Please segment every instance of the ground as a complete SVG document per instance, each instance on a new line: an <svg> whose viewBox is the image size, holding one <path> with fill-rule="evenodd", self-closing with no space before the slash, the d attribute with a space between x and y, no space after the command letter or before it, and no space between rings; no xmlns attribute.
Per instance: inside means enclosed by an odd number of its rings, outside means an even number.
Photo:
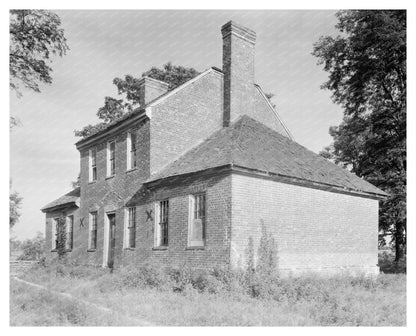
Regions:
<svg viewBox="0 0 416 336"><path fill-rule="evenodd" d="M39 267L19 276L29 282L41 284L47 288L44 290L11 278L10 321L11 326L92 325L123 325L240 326L314 326L319 325L402 326L406 325L406 274L382 274L375 278L357 277L359 278L342 277L323 279L313 277L282 280L278 286L267 288L267 291L258 290L259 295L249 295L240 288L220 289L222 283L211 276L204 278L208 283L201 287L196 280L191 283L183 280L181 289L166 286L154 273L138 280L141 274L125 271L111 273L98 269L68 266L64 267ZM68 293L73 296L61 296L61 292ZM161 305L164 309L160 315Z"/></svg>

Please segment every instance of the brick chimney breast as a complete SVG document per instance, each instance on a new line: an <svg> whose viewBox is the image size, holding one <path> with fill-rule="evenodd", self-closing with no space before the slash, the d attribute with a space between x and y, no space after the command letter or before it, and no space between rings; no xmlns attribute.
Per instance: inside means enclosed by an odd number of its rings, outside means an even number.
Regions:
<svg viewBox="0 0 416 336"><path fill-rule="evenodd" d="M170 84L145 76L143 76L138 83L139 87L139 103L141 107L145 106L150 102L167 92Z"/></svg>
<svg viewBox="0 0 416 336"><path fill-rule="evenodd" d="M249 114L254 107L253 101L254 97L254 61L256 34L253 30L240 25L232 21L223 25L221 29L223 40L223 61L224 83L224 103L223 126L228 127L230 123L240 115Z"/></svg>

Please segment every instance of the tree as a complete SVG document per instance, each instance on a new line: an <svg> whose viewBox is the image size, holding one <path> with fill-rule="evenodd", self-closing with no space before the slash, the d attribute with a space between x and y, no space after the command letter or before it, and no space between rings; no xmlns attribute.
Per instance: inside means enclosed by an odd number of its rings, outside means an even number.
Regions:
<svg viewBox="0 0 416 336"><path fill-rule="evenodd" d="M37 235L32 239L28 239L24 241L21 245L22 253L19 257L18 259L23 260L40 260L44 252L44 249L45 239L42 233L37 231Z"/></svg>
<svg viewBox="0 0 416 336"><path fill-rule="evenodd" d="M136 78L130 75L125 75L124 79L120 78L114 78L113 83L116 87L119 95L124 95L125 99L117 99L110 97L105 97L104 105L98 109L97 116L102 122L95 125L86 125L83 129L74 131L75 135L81 137L87 137L105 128L110 123L119 119L127 113L131 112L134 106L139 103L139 84L140 78ZM188 68L181 66L174 66L169 62L164 65L162 69L154 67L142 74L142 76L146 76L169 83L169 90L173 89L198 75L198 71L192 68Z"/></svg>
<svg viewBox="0 0 416 336"><path fill-rule="evenodd" d="M45 61L50 59L51 54L56 55L63 56L69 48L66 43L66 39L62 28L60 18L55 13L44 10L10 10L10 88L16 91L17 95L21 95L19 84L20 82L27 88L40 93L39 83L51 84L52 80L51 74L52 68Z"/></svg>
<svg viewBox="0 0 416 336"><path fill-rule="evenodd" d="M10 184L9 205L9 221L10 229L17 223L21 215L20 211L22 203L23 198L19 196L18 192L14 191L13 193L11 190L11 181Z"/></svg>
<svg viewBox="0 0 416 336"><path fill-rule="evenodd" d="M391 234L396 253L396 262L402 258L406 250L406 10L349 10L336 13L339 22L335 27L343 34L337 37L323 36L314 46L313 55L318 58L318 64L324 64L324 70L329 73L329 79L321 87L331 91L333 101L341 105L344 111L343 121L339 126L330 128L330 133L334 140L333 144L320 153L385 191L390 195L380 205L379 241L381 245L385 244L384 235Z"/></svg>
<svg viewBox="0 0 416 336"><path fill-rule="evenodd" d="M79 173L76 180L71 182L71 187L74 189L78 187L80 187L81 182L80 181L80 173Z"/></svg>

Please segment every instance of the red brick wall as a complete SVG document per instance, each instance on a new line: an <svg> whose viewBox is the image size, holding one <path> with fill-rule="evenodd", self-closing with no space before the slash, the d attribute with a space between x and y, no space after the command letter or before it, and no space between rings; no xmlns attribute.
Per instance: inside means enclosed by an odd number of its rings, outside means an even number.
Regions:
<svg viewBox="0 0 416 336"><path fill-rule="evenodd" d="M232 227L231 258L233 266L244 266L247 258L246 251L249 237L254 238L254 251L257 252L259 240L261 236L261 222L265 225L269 234L273 236L277 243L278 251L278 266L282 273L296 273L304 271L336 272L351 271L377 272L378 212L378 201L371 199L346 195L281 183L269 180L233 174L232 179Z"/></svg>
<svg viewBox="0 0 416 336"><path fill-rule="evenodd" d="M254 66L255 44L255 33L252 31L233 22L229 22L223 26L221 30L223 37L223 61L224 83L224 125L227 126L241 114L250 114L253 110L253 103L255 87L254 86Z"/></svg>
<svg viewBox="0 0 416 336"><path fill-rule="evenodd" d="M122 243L125 212L124 204L141 188L143 182L150 176L150 172L156 172L205 139L222 126L223 75L217 71L213 70L203 77L162 101L152 108L151 119L124 129L114 137L109 137L81 150L81 191L79 217L84 223L83 228L74 229L74 250L71 254L73 259L93 264L102 264L103 260L104 226L106 212L116 211L116 265L121 262L123 251ZM281 130L268 106L257 90L255 90L256 111L251 116L277 130ZM138 168L127 173L126 164L127 132L133 129L137 129ZM88 241L89 213L96 210L98 217L97 248L96 252L87 252ZM116 171L115 176L106 179L106 163L107 141L116 139ZM93 147L97 147L97 182L88 182L89 166L89 150ZM186 258L193 253L208 256L208 252L187 251L186 256L175 253L178 262L179 256ZM173 202L184 202L184 198L174 198ZM215 251L221 251L218 244ZM143 210L140 216L145 216ZM137 258L141 259L136 251ZM221 264L226 259L221 259ZM224 258L228 258L225 253Z"/></svg>
<svg viewBox="0 0 416 336"><path fill-rule="evenodd" d="M151 138L150 167L151 173L156 172L169 163L170 163L208 137L215 131L222 127L222 74L213 70L198 80L191 84L154 106L151 113L151 125L150 134Z"/></svg>
<svg viewBox="0 0 416 336"><path fill-rule="evenodd" d="M230 256L231 210L231 177L227 176L205 177L183 179L172 185L154 190L150 196L151 200L139 205L136 211L137 218L136 239L136 248L132 250L124 250L123 264L129 264L142 265L147 263L164 266L177 266L186 265L198 268L228 265ZM188 225L189 195L205 191L206 195L206 246L202 249L188 249ZM169 247L165 250L154 250L155 202L169 198ZM152 211L153 221L147 218L146 211Z"/></svg>
<svg viewBox="0 0 416 336"><path fill-rule="evenodd" d="M285 136L289 136L288 135L284 128L282 124L276 117L268 104L268 103L260 92L259 89L255 88L254 93L254 109L247 115L254 119Z"/></svg>
<svg viewBox="0 0 416 336"><path fill-rule="evenodd" d="M57 252L52 252L52 225L54 221L54 218L61 218L63 210L58 210L60 211L55 211L46 213L45 226L45 250L46 258L50 260L51 259L57 256ZM68 256L73 257L73 255L77 253L76 249L83 249L80 245L82 241L80 232L79 219L79 212L77 207L72 207L64 210L66 216L70 216L70 215L74 216L73 229L73 250L70 252L68 252Z"/></svg>
<svg viewBox="0 0 416 336"><path fill-rule="evenodd" d="M97 148L97 181L93 182L88 182L88 166L89 162L88 151L89 148L81 151L81 191L79 217L84 219L84 227L77 238L82 247L72 256L82 262L86 261L93 264L102 264L103 260L104 227L105 217L107 212L116 211L116 256L122 255L122 247L124 215L124 205L135 194L142 184L149 176L149 120L135 125L121 132L115 137L109 138L96 144ZM137 130L137 168L133 170L127 171L127 132L132 130ZM97 221L98 225L97 238L97 250L94 252L87 252L89 221L89 214L93 211L97 211ZM106 178L106 161L107 141L116 139L116 168L115 175L110 178Z"/></svg>

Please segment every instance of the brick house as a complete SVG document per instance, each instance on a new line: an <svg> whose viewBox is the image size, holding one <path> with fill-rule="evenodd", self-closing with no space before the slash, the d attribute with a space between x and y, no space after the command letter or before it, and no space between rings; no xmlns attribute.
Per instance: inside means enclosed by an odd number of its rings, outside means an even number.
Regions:
<svg viewBox="0 0 416 336"><path fill-rule="evenodd" d="M381 190L296 143L285 125L266 97L260 86L254 83L254 68L255 32L230 21L221 28L223 40L223 69L211 68L173 90L168 91L168 84L146 77L141 79L141 102L134 111L100 131L77 142L76 146L80 153L81 186L42 208L46 215L46 236L48 256L56 255L57 219L65 218L66 250L71 259L84 263L113 267L132 264L139 265L148 263L163 266L188 266L208 268L219 266L244 267L247 261L246 251L250 240L256 253L263 226L276 243L279 269L282 273L360 271L377 274L378 201L387 195Z"/></svg>

